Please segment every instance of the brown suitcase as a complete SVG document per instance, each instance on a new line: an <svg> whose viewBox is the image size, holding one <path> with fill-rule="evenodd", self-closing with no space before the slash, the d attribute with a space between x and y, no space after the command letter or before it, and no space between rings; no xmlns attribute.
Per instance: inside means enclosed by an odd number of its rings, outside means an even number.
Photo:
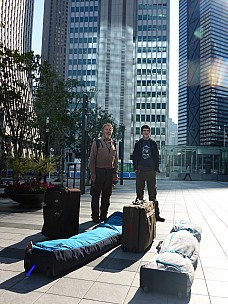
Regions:
<svg viewBox="0 0 228 304"><path fill-rule="evenodd" d="M80 189L70 189L66 187L62 186L57 186L46 191L45 195L45 199L43 209L43 213L44 223L42 229L42 234L52 239L63 238L68 238L74 235L78 234L79 228L79 220L80 198Z"/></svg>
<svg viewBox="0 0 228 304"><path fill-rule="evenodd" d="M137 252L145 252L151 245L156 235L156 222L154 204L153 202L145 201L140 201L140 204L133 204L126 206L124 206L123 211L123 217L122 240L122 247L124 251Z"/></svg>

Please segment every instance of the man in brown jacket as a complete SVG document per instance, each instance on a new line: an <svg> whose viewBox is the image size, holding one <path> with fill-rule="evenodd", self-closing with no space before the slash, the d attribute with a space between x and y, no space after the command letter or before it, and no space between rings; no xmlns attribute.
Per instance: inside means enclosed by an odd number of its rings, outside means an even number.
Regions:
<svg viewBox="0 0 228 304"><path fill-rule="evenodd" d="M92 212L91 216L93 221L96 223L103 221L107 218L108 209L110 205L110 198L112 193L113 181L118 180L118 160L117 153L114 141L112 139L113 128L110 123L106 123L102 128L103 133L102 137L94 141L91 148L90 157L90 166L91 180L94 185L94 189L92 194L91 207ZM101 200L100 213L99 210L99 200L101 194Z"/></svg>

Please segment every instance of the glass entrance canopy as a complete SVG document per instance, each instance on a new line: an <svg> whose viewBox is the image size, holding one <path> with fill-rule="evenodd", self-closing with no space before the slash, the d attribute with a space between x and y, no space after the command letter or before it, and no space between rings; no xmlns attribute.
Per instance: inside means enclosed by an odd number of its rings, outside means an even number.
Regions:
<svg viewBox="0 0 228 304"><path fill-rule="evenodd" d="M183 173L187 172L199 174L228 174L228 147L222 147L200 146L163 146L161 152L161 166L162 172L166 172L167 175L171 173Z"/></svg>

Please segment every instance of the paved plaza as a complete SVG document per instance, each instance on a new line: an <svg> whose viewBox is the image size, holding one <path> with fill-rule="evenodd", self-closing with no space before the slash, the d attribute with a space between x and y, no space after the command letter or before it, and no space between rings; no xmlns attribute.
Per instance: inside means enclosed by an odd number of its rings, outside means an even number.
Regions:
<svg viewBox="0 0 228 304"><path fill-rule="evenodd" d="M24 254L27 243L31 240L35 242L45 239L41 232L43 221L42 209L28 209L20 207L10 199L0 198L0 304L47 304L51 303L60 304L110 304L114 303L145 304L149 303L162 304L190 303L195 304L228 304L228 182L202 181L171 181L158 179L158 199L162 216L166 218L165 223L157 222L157 235L149 251L144 254L138 254L123 252L120 246L112 250L84 266L61 277L51 279L42 274L32 273L30 277L26 276L23 265ZM140 267L156 255L156 247L159 242L165 239L176 220L186 220L202 225L202 236L199 261L191 291L190 299L179 299L173 296L152 292L146 293L139 288L139 273ZM116 184L111 200L110 214L116 211L123 211L123 206L130 203L135 197L135 180L124 180L124 185ZM89 189L85 188L87 193L81 196L80 217L80 232L91 228L93 224L90 219L90 198Z"/></svg>

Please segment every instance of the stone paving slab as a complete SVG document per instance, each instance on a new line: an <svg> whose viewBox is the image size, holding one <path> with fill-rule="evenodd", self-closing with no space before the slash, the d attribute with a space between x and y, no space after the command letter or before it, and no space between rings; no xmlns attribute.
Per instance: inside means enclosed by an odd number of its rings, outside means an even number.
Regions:
<svg viewBox="0 0 228 304"><path fill-rule="evenodd" d="M82 267L58 278L50 279L41 274L34 273L28 278L24 272L23 263L23 257L26 244L31 240L35 242L47 239L41 233L43 218L42 209L32 209L20 208L18 204L9 199L0 198L0 304L34 304L64 303L71 304L119 304L145 304L149 303L162 304L200 304L224 304L228 302L228 183L213 181L173 181L158 179L158 198L161 215L166 218L165 223L157 223L157 235L149 251L144 254L139 254L123 252L121 246L113 249L102 256ZM169 295L152 292L146 293L139 288L139 271L141 266L153 258L156 254L156 246L160 240L164 240L175 222L180 219L195 222L201 225L203 231L200 247L200 256L189 299L181 299ZM125 180L123 185L117 184L115 188L111 199L110 214L116 211L122 211L124 205L131 203L135 198L135 180ZM89 189L87 186L85 194L81 196L80 219L80 233L92 228L93 224L90 219L90 200Z"/></svg>

